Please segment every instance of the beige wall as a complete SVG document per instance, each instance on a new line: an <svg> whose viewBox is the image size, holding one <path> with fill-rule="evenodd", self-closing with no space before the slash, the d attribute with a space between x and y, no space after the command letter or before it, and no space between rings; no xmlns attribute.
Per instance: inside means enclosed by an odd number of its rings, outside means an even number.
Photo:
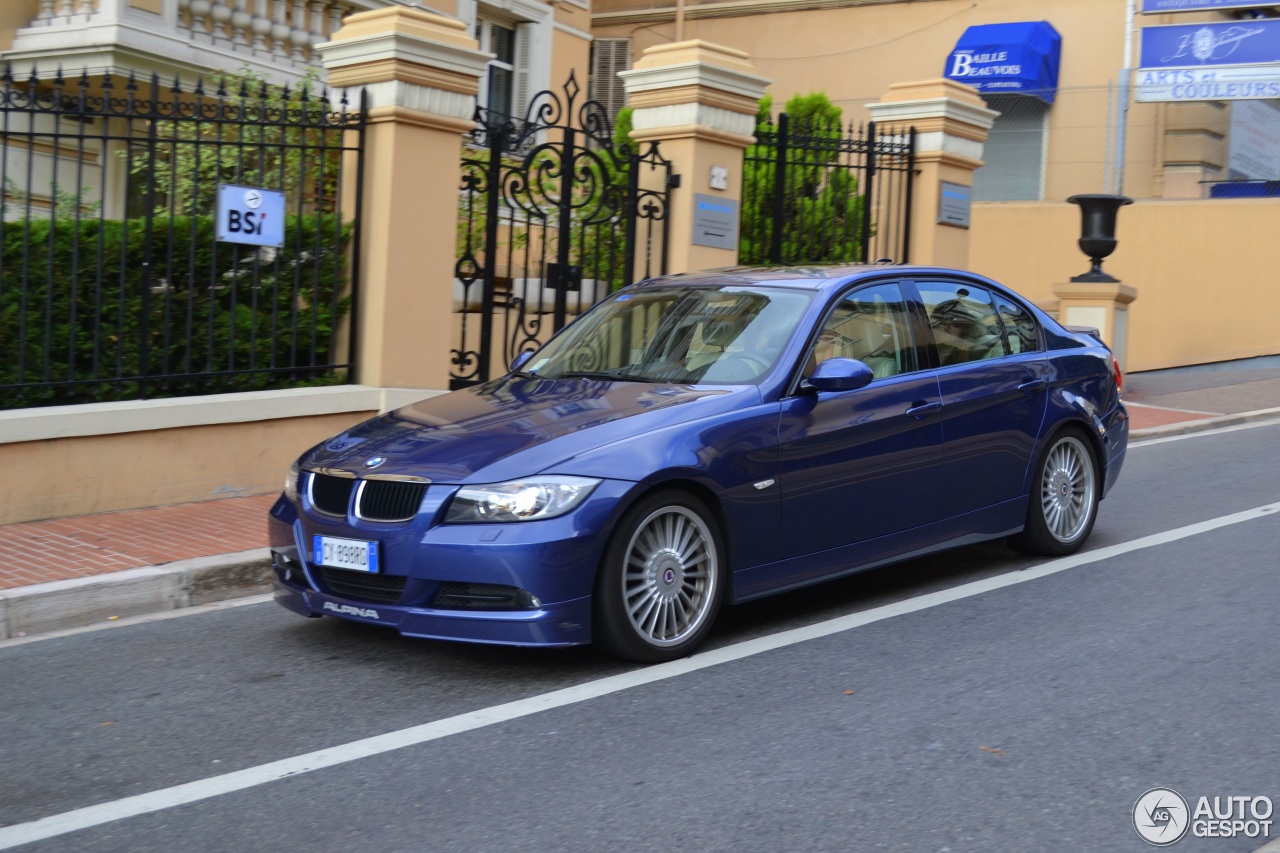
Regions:
<svg viewBox="0 0 1280 853"><path fill-rule="evenodd" d="M7 488L0 490L0 524L134 508L268 493L280 490L289 466L305 449L376 413L362 412L77 437L0 444L0 469L5 472Z"/></svg>
<svg viewBox="0 0 1280 853"><path fill-rule="evenodd" d="M1280 353L1280 292L1275 271L1274 243L1267 236L1280 233L1280 204L1264 198L1204 202L1167 200L1145 201L1120 209L1118 224L1118 249L1103 265L1106 271L1139 291L1129 309L1128 372ZM1089 261L1075 245L1080 233L1080 209L1067 203L1025 203L975 204L972 218L970 268L1011 286L1037 302L1053 301L1052 285L1088 271Z"/></svg>
<svg viewBox="0 0 1280 853"><path fill-rule="evenodd" d="M3 0L0 4L0 51L9 49L12 45L16 30L27 26L39 14L40 6L39 0Z"/></svg>
<svg viewBox="0 0 1280 853"><path fill-rule="evenodd" d="M1123 63L1124 3L1120 0L950 0L922 2L881 3L830 9L747 14L731 17L699 18L699 6L691 6L685 26L685 38L701 38L748 52L757 71L775 82L770 88L777 102L810 91L823 91L845 109L847 117L866 120L861 105L876 99L894 83L942 76L946 58L962 33L970 25L1026 20L1049 20L1064 38L1059 87L1105 86ZM646 47L672 40L674 25L668 22L637 21L612 23L607 15L616 6L608 0L596 0L595 36L634 38L633 59ZM745 13L760 6L747 3L714 5L721 11L737 4Z"/></svg>
<svg viewBox="0 0 1280 853"><path fill-rule="evenodd" d="M772 79L775 107L795 95L819 90L843 109L846 120L866 121L865 103L873 101L893 83L937 77L944 72L948 55L967 26L1002 22L1048 20L1062 35L1062 52L1058 96L1048 113L1043 199L1062 199L1074 193L1114 191L1108 179L1116 120L1112 91L1124 66L1125 0L895 0L843 0L837 8L803 8L834 4L829 0L720 0L716 2L690 2L686 11L685 38L701 38L746 51L760 73ZM1129 112L1123 190L1133 197L1197 197L1206 191L1202 181L1222 179L1222 140L1211 127L1190 128L1177 113L1188 105L1133 104ZM596 0L593 33L598 37L633 37L633 61L645 48L674 38L674 1ZM1135 27L1224 19L1224 12L1136 16Z"/></svg>

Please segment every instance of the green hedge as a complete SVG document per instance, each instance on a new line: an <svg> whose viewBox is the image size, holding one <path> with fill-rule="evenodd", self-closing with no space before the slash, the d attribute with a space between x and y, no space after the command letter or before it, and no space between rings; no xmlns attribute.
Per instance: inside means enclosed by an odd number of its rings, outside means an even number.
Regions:
<svg viewBox="0 0 1280 853"><path fill-rule="evenodd" d="M283 249L266 250L215 242L213 217L157 217L150 222L151 274L146 269L147 220L34 219L0 224L0 409L342 383L346 378L327 366L336 361L331 345L332 330L347 314L345 251L352 228L329 214L288 217Z"/></svg>

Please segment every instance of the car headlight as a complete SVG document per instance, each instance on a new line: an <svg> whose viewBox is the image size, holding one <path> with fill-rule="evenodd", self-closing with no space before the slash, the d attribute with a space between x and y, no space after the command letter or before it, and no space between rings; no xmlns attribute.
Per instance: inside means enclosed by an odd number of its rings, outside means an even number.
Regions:
<svg viewBox="0 0 1280 853"><path fill-rule="evenodd" d="M566 476L542 476L528 479L495 484L461 487L453 498L444 523L494 523L548 519L565 514L582 502L601 481L597 479Z"/></svg>
<svg viewBox="0 0 1280 853"><path fill-rule="evenodd" d="M287 475L284 486L284 495L291 500L295 501L299 500L298 486L300 474L300 469L296 461L291 465Z"/></svg>

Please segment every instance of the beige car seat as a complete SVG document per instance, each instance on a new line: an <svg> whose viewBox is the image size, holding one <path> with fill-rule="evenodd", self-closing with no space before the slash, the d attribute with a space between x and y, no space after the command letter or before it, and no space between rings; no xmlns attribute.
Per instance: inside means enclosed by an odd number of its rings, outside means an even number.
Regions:
<svg viewBox="0 0 1280 853"><path fill-rule="evenodd" d="M876 379L899 374L899 368L884 325L876 317L866 314L853 314L847 318L827 325L823 330L816 345L810 367L814 368L823 361L837 357L862 360L872 371Z"/></svg>

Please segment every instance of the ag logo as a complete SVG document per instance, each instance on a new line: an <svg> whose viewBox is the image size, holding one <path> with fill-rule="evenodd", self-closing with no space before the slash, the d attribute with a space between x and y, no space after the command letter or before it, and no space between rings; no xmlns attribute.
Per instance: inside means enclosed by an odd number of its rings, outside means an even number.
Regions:
<svg viewBox="0 0 1280 853"><path fill-rule="evenodd" d="M1135 829L1144 840L1155 846L1169 846L1180 840L1188 831L1190 814L1185 799L1174 790L1166 788L1154 788L1143 794L1134 805L1133 820Z"/></svg>

